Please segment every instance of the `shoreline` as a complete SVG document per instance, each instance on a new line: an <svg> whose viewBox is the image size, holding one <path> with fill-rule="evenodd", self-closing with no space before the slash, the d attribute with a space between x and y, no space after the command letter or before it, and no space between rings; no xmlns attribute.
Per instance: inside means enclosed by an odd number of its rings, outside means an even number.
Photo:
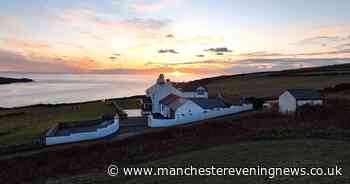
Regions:
<svg viewBox="0 0 350 184"><path fill-rule="evenodd" d="M17 83L21 83L36 82L32 79L26 78L12 78L4 77L0 77L0 85L3 85Z"/></svg>
<svg viewBox="0 0 350 184"><path fill-rule="evenodd" d="M65 103L49 104L51 103L45 104L37 104L21 106L13 107L4 107L0 106L0 111L3 110L16 110L26 108L43 107L56 107L61 106L78 105L92 103L94 103L102 101L102 99L100 100L95 100L79 102ZM144 95L134 95L132 96L124 97L120 97L114 98L104 99L104 101L121 100L134 99L138 99L144 97Z"/></svg>

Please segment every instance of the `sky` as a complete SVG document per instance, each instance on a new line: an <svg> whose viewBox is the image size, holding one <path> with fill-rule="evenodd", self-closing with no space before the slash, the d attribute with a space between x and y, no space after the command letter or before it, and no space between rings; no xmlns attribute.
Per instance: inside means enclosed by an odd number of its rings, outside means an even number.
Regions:
<svg viewBox="0 0 350 184"><path fill-rule="evenodd" d="M316 66L350 62L350 1L346 0L243 0L125 0L63 0L57 1L35 0L1 0L0 5L0 72L79 73L153 74L162 72L177 75L220 75Z"/></svg>

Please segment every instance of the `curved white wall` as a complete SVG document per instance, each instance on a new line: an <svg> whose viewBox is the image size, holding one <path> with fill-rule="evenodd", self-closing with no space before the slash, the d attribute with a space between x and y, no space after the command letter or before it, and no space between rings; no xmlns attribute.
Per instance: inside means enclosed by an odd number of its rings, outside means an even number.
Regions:
<svg viewBox="0 0 350 184"><path fill-rule="evenodd" d="M246 111L254 109L252 105L243 105L241 106L232 106L232 107L219 110L214 110L206 112L208 113L203 113L203 112L190 115L188 114L185 116L179 119L155 119L150 115L148 118L148 126L151 127L165 127L183 124L199 121L212 118L228 115Z"/></svg>
<svg viewBox="0 0 350 184"><path fill-rule="evenodd" d="M103 128L97 129L97 131L91 132L74 133L67 136L60 136L46 137L46 145L54 145L59 144L70 143L88 140L92 140L105 137L114 133L119 129L119 119L113 119L114 122L108 126Z"/></svg>

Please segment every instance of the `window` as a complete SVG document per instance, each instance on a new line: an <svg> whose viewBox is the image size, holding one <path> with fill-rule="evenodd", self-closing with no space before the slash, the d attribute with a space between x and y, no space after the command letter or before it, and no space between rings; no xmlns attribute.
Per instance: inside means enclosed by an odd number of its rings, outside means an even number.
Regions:
<svg viewBox="0 0 350 184"><path fill-rule="evenodd" d="M201 88L197 89L197 94L200 95L204 95L205 94L205 90Z"/></svg>

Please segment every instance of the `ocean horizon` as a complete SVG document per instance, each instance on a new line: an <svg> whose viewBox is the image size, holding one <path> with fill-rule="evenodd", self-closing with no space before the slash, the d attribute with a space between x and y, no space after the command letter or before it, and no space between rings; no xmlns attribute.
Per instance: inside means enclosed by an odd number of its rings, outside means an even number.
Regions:
<svg viewBox="0 0 350 184"><path fill-rule="evenodd" d="M29 78L34 80L34 82L26 83L15 83L3 85L0 85L0 107L9 108L41 104L50 104L73 103L85 102L106 99L128 97L138 95L143 95L148 87L153 84L158 76L148 75L103 74L34 74L12 73L1 73L0 77L25 78ZM199 76L183 77L174 77L174 80L179 82L192 80L200 78ZM173 78L173 75L168 77Z"/></svg>

